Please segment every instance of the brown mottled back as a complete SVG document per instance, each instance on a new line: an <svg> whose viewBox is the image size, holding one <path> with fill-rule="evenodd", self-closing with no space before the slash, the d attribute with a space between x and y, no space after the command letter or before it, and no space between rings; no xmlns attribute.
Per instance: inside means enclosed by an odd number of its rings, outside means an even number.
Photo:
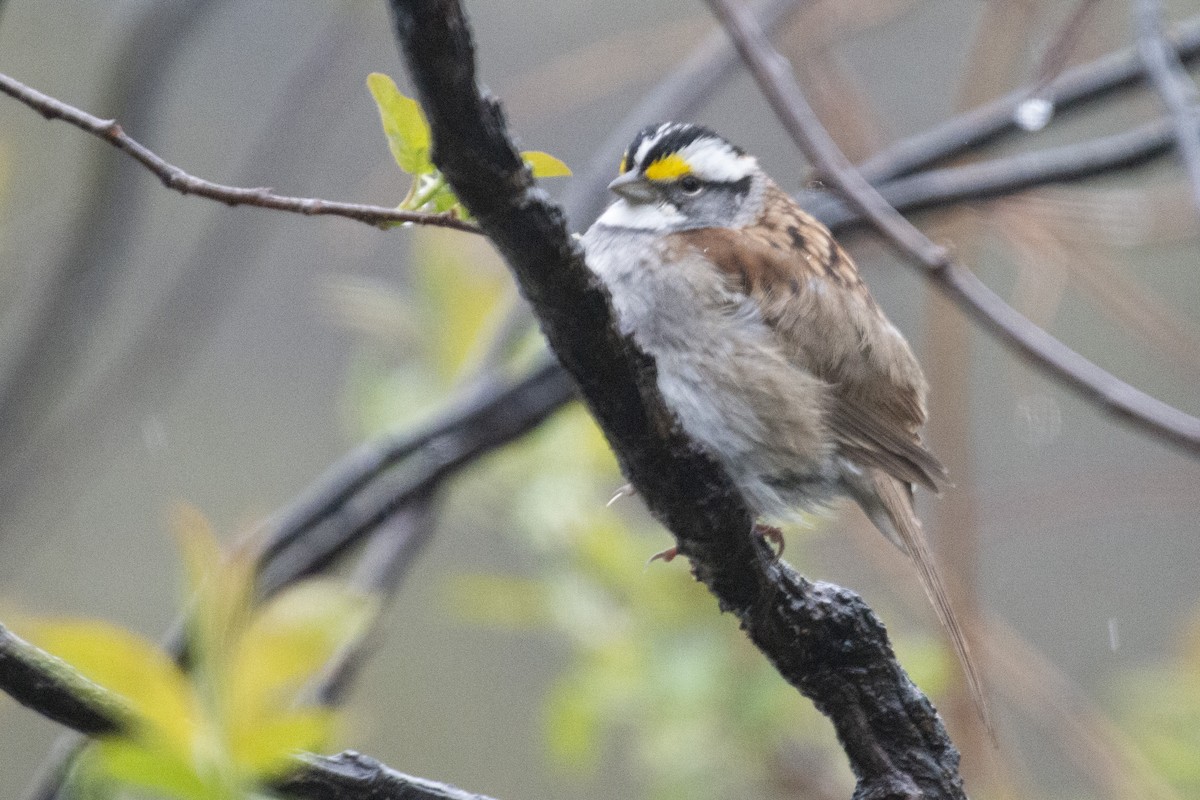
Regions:
<svg viewBox="0 0 1200 800"><path fill-rule="evenodd" d="M927 385L922 372L906 341L878 307L852 261L826 228L772 183L767 186L762 212L754 223L743 228L704 228L671 233L676 246L700 250L726 275L731 289L755 298L768 324L779 337L791 362L831 385L832 402L827 421L844 455L864 467L878 467L904 482L917 483L936 491L945 478L945 469L921 443L919 431L925 421Z"/></svg>

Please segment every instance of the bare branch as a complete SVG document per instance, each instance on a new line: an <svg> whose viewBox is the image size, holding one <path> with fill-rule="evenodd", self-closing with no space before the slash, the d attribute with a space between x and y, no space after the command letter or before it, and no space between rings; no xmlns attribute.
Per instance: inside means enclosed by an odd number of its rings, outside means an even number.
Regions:
<svg viewBox="0 0 1200 800"><path fill-rule="evenodd" d="M945 207L964 201L991 199L1047 184L1075 181L1141 166L1171 151L1174 144L1170 120L1164 118L1121 133L1046 149L953 167L923 170L876 185L877 190L892 207L905 212ZM798 201L811 213L832 229L864 224L868 221L842 197L832 192L806 190L797 194Z"/></svg>
<svg viewBox="0 0 1200 800"><path fill-rule="evenodd" d="M247 205L314 216L324 215L344 217L378 227L404 223L436 226L474 233L480 232L476 226L447 213L433 214L362 204L278 195L268 188L250 188L222 185L194 176L171 164L125 133L117 121L101 119L32 88L4 74L0 74L0 91L36 110L49 120L61 119L127 153L158 177L166 187L184 194L193 194L234 206Z"/></svg>
<svg viewBox="0 0 1200 800"><path fill-rule="evenodd" d="M1134 11L1137 46L1148 76L1170 115L1175 139L1191 184L1194 204L1200 211L1200 133L1197 129L1198 122L1197 105L1200 95L1174 49L1168 44L1164 27L1163 10L1160 0L1134 0Z"/></svg>
<svg viewBox="0 0 1200 800"><path fill-rule="evenodd" d="M860 171L873 183L900 176L993 142L1005 135L1022 131L1016 121L1017 108L1037 90L1036 85L1019 88L998 99L958 116L927 131L895 144L859 165ZM1052 104L1058 115L1139 83L1144 77L1144 68L1136 53L1129 50L1107 55L1092 62L1066 71L1037 94ZM1174 44L1181 60L1190 61L1200 57L1200 17L1195 17L1178 26Z"/></svg>
<svg viewBox="0 0 1200 800"><path fill-rule="evenodd" d="M710 7L726 27L775 112L798 145L817 168L889 242L910 259L924 266L924 273L948 291L954 299L1003 342L1064 385L1142 429L1195 455L1200 455L1200 421L1122 381L1086 359L1020 314L965 268L953 262L945 248L934 243L907 220L849 163L818 119L792 75L787 60L775 50L751 16L728 0L708 0Z"/></svg>
<svg viewBox="0 0 1200 800"><path fill-rule="evenodd" d="M265 596L321 567L407 504L428 494L464 465L531 430L574 395L573 383L557 363L546 363L510 386L487 385L475 388L428 426L365 444L334 465L289 507L269 523L258 588ZM393 478L380 480L386 472L403 460L406 468Z"/></svg>

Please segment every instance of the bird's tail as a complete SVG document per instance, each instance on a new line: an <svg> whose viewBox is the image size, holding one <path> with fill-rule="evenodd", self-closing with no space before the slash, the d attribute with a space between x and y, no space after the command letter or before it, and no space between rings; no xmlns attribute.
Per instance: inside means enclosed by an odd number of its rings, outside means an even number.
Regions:
<svg viewBox="0 0 1200 800"><path fill-rule="evenodd" d="M914 508L911 489L908 485L879 470L871 470L875 492L880 507L865 506L873 522L892 541L909 555L916 567L922 584L950 640L962 667L970 692L981 718L991 737L995 739L981 675L972 656L966 635L951 605L948 594Z"/></svg>

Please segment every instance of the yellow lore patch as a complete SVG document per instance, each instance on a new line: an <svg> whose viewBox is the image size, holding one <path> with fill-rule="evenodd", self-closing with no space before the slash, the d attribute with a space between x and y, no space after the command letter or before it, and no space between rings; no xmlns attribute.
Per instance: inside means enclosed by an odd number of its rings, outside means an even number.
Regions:
<svg viewBox="0 0 1200 800"><path fill-rule="evenodd" d="M643 170L645 177L650 180L659 181L675 179L691 173L692 169L685 159L677 153L672 153L656 160Z"/></svg>

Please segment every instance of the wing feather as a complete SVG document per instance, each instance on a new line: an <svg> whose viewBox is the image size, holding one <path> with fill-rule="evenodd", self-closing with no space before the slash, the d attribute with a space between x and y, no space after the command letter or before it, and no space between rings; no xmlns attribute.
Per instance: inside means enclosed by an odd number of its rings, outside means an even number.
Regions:
<svg viewBox="0 0 1200 800"><path fill-rule="evenodd" d="M765 321L780 338L791 362L830 385L827 422L844 456L863 467L877 468L902 481L936 490L946 479L946 470L921 442L920 430L926 419L927 382L905 339L875 303L851 259L822 224L805 212L776 185L769 185L759 219L743 229L707 228L675 233L679 245L698 249L723 271L732 289L755 299Z"/></svg>

